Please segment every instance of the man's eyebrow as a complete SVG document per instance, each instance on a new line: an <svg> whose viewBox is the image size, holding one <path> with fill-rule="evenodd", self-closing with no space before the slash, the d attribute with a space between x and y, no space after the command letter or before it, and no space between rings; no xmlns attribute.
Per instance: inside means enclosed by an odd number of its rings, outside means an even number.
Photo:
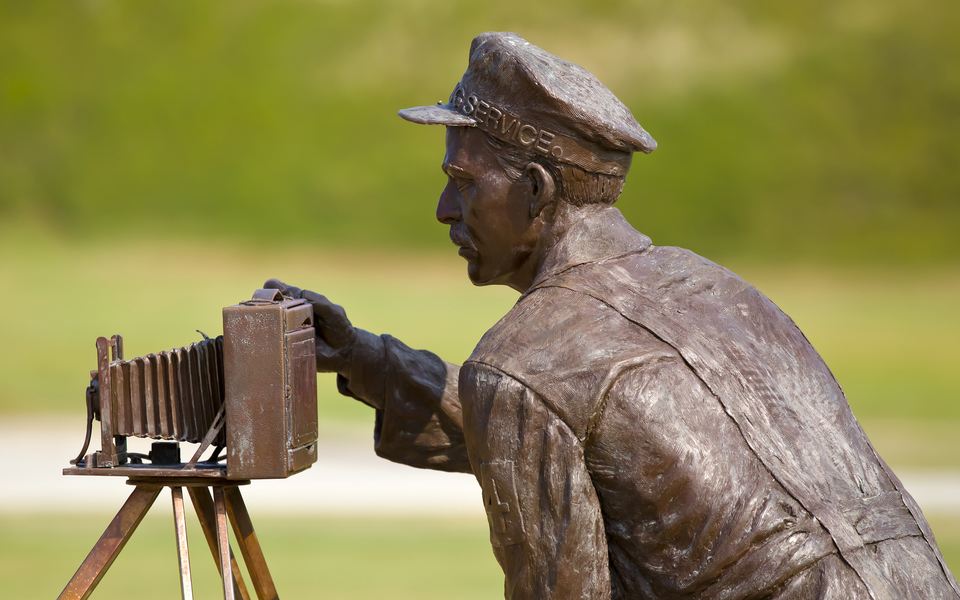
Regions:
<svg viewBox="0 0 960 600"><path fill-rule="evenodd" d="M463 178L470 178L471 176L466 170L451 163L444 162L441 167L444 173L448 174L450 176L455 176Z"/></svg>

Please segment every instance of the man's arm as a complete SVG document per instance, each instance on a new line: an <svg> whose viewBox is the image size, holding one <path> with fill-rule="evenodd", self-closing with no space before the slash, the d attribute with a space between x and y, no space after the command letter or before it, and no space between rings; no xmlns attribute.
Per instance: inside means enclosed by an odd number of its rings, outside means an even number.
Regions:
<svg viewBox="0 0 960 600"><path fill-rule="evenodd" d="M313 306L316 325L317 372L336 372L339 391L376 409L375 434L375 448L378 455L393 461L416 467L472 473L463 438L461 409L457 390L459 367L443 361L431 352L412 349L390 335L379 336L352 326L344 310L320 294L287 285L272 279L265 283L266 288L280 289L284 295L305 299Z"/></svg>
<svg viewBox="0 0 960 600"><path fill-rule="evenodd" d="M379 336L357 329L357 340L347 372L338 374L337 382L340 393L359 399L377 410L374 435L376 452L380 457L411 466L448 471L472 473L463 437L461 408L458 393L459 366L445 362L429 351L412 349L390 335Z"/></svg>
<svg viewBox="0 0 960 600"><path fill-rule="evenodd" d="M478 471L495 554L505 574L505 595L512 600L548 598L559 600L571 599L610 600L611 589L607 542L598 498L585 462L582 445L570 428L537 394L515 379L491 367L471 361L462 368L464 403L464 427L469 433L469 451Z"/></svg>

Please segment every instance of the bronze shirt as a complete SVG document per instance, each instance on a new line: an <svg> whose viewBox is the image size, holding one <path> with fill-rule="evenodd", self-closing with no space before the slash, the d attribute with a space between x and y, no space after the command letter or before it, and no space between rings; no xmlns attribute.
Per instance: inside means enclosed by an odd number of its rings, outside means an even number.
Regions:
<svg viewBox="0 0 960 600"><path fill-rule="evenodd" d="M340 378L341 390L377 408L376 449L382 457L419 467L474 473L481 485L495 553L505 573L507 598L718 598L793 597L900 598L912 590L926 598L958 598L922 514L869 445L830 372L790 319L753 288L729 272L683 249L653 247L612 208L574 226L552 252L533 287L483 339L462 369L386 336L361 335L349 378Z"/></svg>

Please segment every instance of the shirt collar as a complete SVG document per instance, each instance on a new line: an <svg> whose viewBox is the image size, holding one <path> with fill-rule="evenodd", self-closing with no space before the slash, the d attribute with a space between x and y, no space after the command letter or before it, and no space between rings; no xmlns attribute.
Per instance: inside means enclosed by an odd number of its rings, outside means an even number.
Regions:
<svg viewBox="0 0 960 600"><path fill-rule="evenodd" d="M618 209L611 207L607 207L588 215L573 225L549 251L535 279L531 289L541 284L545 281L577 265L595 262L628 254L642 252L651 246L650 238L634 229L626 220Z"/></svg>

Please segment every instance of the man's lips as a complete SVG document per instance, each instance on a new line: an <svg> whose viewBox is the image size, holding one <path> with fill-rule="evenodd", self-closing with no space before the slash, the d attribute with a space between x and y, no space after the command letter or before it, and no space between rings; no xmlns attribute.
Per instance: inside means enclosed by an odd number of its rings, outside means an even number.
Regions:
<svg viewBox="0 0 960 600"><path fill-rule="evenodd" d="M472 244L469 238L457 230L451 229L450 234L450 238L453 244L460 247L459 248L458 254L469 261L477 257L477 253Z"/></svg>

